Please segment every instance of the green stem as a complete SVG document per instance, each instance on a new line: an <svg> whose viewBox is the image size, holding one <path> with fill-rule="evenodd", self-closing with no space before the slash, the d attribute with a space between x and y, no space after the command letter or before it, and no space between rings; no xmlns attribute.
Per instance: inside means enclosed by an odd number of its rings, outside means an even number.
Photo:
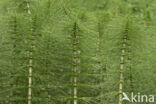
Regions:
<svg viewBox="0 0 156 104"><path fill-rule="evenodd" d="M74 32L72 37L73 51L73 64L74 78L74 84L73 82L74 86L74 104L77 104L77 78L78 64L79 63L78 60L79 62L78 53L79 49L78 51L79 36L77 34L77 24L75 21L73 30Z"/></svg>
<svg viewBox="0 0 156 104"><path fill-rule="evenodd" d="M119 91L119 104L120 104L124 103L122 101L122 99L123 95L122 97L123 91L123 76L124 64L124 60L125 56L124 58L125 54L126 46L127 42L128 28L128 20L127 22L125 32L123 39L122 50L121 51L120 64L120 78Z"/></svg>

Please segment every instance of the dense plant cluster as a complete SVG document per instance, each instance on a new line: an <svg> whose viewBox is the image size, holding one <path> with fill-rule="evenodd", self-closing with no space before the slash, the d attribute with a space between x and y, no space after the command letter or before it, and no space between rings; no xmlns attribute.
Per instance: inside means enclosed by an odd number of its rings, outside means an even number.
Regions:
<svg viewBox="0 0 156 104"><path fill-rule="evenodd" d="M132 102L122 101L123 93L124 92L130 96L131 92L145 94L149 95L153 93L154 97L156 93L156 53L156 20L156 4L155 0L75 0L1 0L0 3L0 104L118 104L129 104Z"/></svg>

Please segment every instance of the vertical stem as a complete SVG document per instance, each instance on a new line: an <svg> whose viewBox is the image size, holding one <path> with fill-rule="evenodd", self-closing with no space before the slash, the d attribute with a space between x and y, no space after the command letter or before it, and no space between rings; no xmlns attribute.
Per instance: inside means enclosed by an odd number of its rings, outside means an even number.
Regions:
<svg viewBox="0 0 156 104"><path fill-rule="evenodd" d="M50 16L50 10L51 4L51 0L48 0L47 3L47 15Z"/></svg>
<svg viewBox="0 0 156 104"><path fill-rule="evenodd" d="M98 35L97 40L98 38L97 47L97 52L96 56L98 57L100 53L101 49L101 39L100 41L101 37L101 32L100 23L98 23ZM99 61L98 63L100 63Z"/></svg>
<svg viewBox="0 0 156 104"><path fill-rule="evenodd" d="M98 37L97 44L97 50L96 57L99 58L101 50L101 27L99 22L98 25L98 35L97 39ZM100 75L101 73L100 80L100 84L103 83L103 74L102 76L103 72L103 68L101 66L101 60L98 60L98 65L100 69ZM103 86L102 85L100 86L101 92L100 94L104 93L103 92ZM104 103L102 101L103 98L101 96L100 101L100 103Z"/></svg>
<svg viewBox="0 0 156 104"><path fill-rule="evenodd" d="M98 29L97 42L97 50L96 54L97 60L99 58L100 54L101 49L100 51L101 48L100 45L101 47L101 42L100 38L101 32L100 23L98 23ZM97 61L98 69L100 69L99 72L100 70L100 74L102 74L101 63L101 61L99 60ZM101 85L102 81L102 76L100 76L100 81L99 81ZM102 94L102 86L100 86L101 93L99 94ZM102 98L100 98L100 103L102 103Z"/></svg>
<svg viewBox="0 0 156 104"><path fill-rule="evenodd" d="M49 65L48 54L49 56L48 49L50 48L49 41L50 43L50 38L48 38L47 43L46 50L47 48L46 55L45 66L46 70L45 71L47 75L48 72ZM48 85L48 91L47 89L48 97L48 104L50 104L51 95L49 91L49 87L50 85L48 83L47 87ZM50 81L49 75L48 78Z"/></svg>
<svg viewBox="0 0 156 104"><path fill-rule="evenodd" d="M79 52L78 54L79 49L78 51L79 36L77 34L77 24L75 21L73 30L74 32L72 37L73 51L73 64L74 78L74 104L77 104L77 77L78 65L79 61L78 63L79 59L78 56Z"/></svg>
<svg viewBox="0 0 156 104"><path fill-rule="evenodd" d="M33 44L31 44L31 47L29 48L31 48L29 52L29 70L28 83L28 104L31 104L32 100L32 72L33 68L32 67L33 59L32 61L33 56L32 58L33 54ZM27 11L29 15L31 15L30 6L27 0L26 0L27 6L27 10L29 11ZM32 37L33 39L33 34ZM32 21L32 18L31 19ZM32 30L33 32L33 29Z"/></svg>
<svg viewBox="0 0 156 104"><path fill-rule="evenodd" d="M33 57L34 43L34 36L36 29L36 16L33 21L32 32L31 37L32 39L30 48L29 61L29 83L28 96L28 104L31 104L32 100L32 77L33 63L32 65L33 61Z"/></svg>
<svg viewBox="0 0 156 104"><path fill-rule="evenodd" d="M124 62L124 58L126 47L127 40L128 30L128 20L127 22L125 32L123 40L122 48L121 52L120 63L120 78L119 91L119 104L122 104L122 99L123 95L122 97L123 91L123 74Z"/></svg>
<svg viewBox="0 0 156 104"><path fill-rule="evenodd" d="M28 89L28 104L31 104L32 96L32 51L30 51L29 62L29 80L28 84L29 82Z"/></svg>
<svg viewBox="0 0 156 104"><path fill-rule="evenodd" d="M13 73L14 75L13 71L15 70L16 64L15 59L16 61L15 57L16 53L16 41L17 27L17 23L16 16L14 17L13 30L13 37L12 38L14 43L13 44L13 50L12 54L13 58L12 60L13 70L11 72L11 79L13 79ZM11 90L10 99L10 101L13 96L13 90ZM13 81L10 83L11 87L12 89L13 87L14 81L13 83ZM12 102L9 103L12 104Z"/></svg>

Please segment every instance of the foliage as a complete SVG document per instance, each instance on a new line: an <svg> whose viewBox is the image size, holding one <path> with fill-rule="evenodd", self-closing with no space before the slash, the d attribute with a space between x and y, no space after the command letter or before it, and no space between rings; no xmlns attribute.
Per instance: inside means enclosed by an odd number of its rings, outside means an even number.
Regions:
<svg viewBox="0 0 156 104"><path fill-rule="evenodd" d="M156 2L153 0L132 0L54 0L2 0L0 3L0 78L0 104L25 104L31 101L31 104L113 104L118 103L120 76L120 61L122 46L126 28L127 20L128 22L128 37L127 48L125 49L124 74L123 91L129 94L133 91L134 93L151 94L156 94L155 85L155 73L156 75L155 67L156 57L155 53L156 49L156 34L155 30L156 26L155 19ZM31 90L32 95L27 95L30 88ZM29 79L32 78L32 83L31 88ZM30 74L30 67L32 67L32 76ZM123 104L129 104L129 103L123 100ZM32 66L30 64L30 60L32 60ZM31 14L28 13L30 9ZM78 103L73 103L75 101Z"/></svg>

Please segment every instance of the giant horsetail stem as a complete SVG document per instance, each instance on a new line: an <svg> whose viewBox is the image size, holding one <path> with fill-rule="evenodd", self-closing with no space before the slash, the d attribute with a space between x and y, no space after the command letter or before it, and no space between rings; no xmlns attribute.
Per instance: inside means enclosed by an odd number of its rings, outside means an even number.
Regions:
<svg viewBox="0 0 156 104"><path fill-rule="evenodd" d="M122 98L123 96L122 97L123 91L123 76L124 64L124 60L125 56L124 58L125 54L126 46L127 42L128 28L128 21L127 21L124 35L123 40L121 52L120 63L120 78L119 91L119 104L122 104Z"/></svg>
<svg viewBox="0 0 156 104"><path fill-rule="evenodd" d="M77 90L77 78L78 64L79 63L78 60L79 62L78 53L79 55L78 50L79 52L78 47L79 41L79 37L77 33L77 24L75 21L73 29L72 41L73 47L73 64L74 78L74 84L73 82L74 86L74 97L73 95L74 99L74 104L77 104L78 101L77 100L78 95L76 94L78 93Z"/></svg>
<svg viewBox="0 0 156 104"><path fill-rule="evenodd" d="M33 69L32 68L33 64L32 66L33 60L32 61L33 49L33 45L31 44L30 48L31 48L29 52L29 69L28 82L28 104L31 104L32 102L32 71ZM30 6L28 1L26 0L27 8L27 12L30 16L31 15ZM33 29L32 27L32 31L35 31ZM31 19L32 21L32 18ZM33 36L32 37L33 39Z"/></svg>

